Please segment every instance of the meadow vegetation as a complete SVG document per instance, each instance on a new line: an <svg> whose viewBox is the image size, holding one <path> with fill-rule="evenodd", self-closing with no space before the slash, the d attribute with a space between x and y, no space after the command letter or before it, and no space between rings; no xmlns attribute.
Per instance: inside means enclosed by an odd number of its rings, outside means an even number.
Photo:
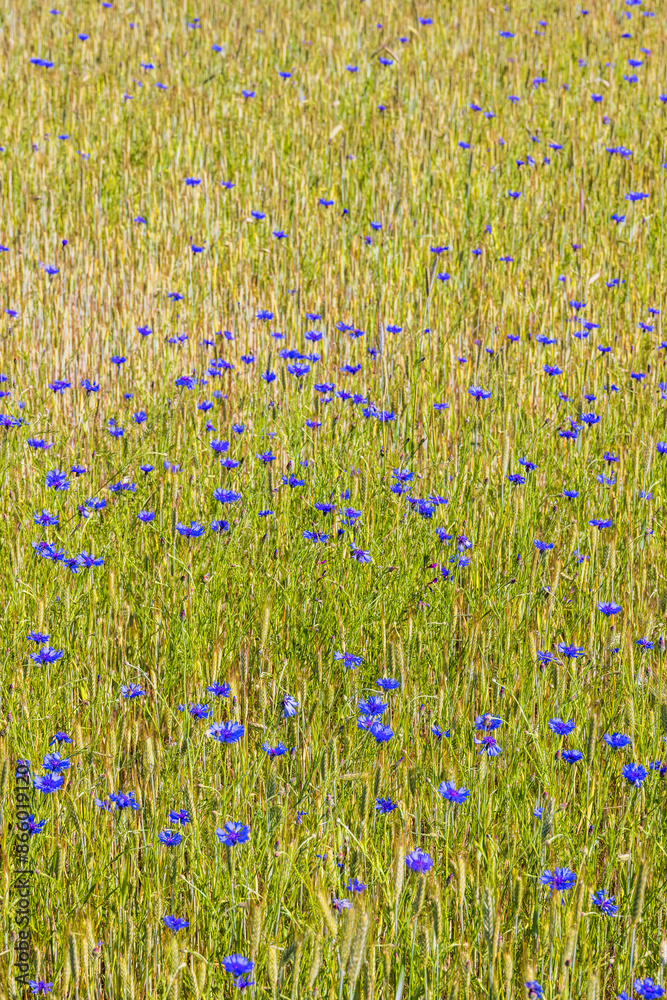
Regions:
<svg viewBox="0 0 667 1000"><path fill-rule="evenodd" d="M648 2L471 4L456 0L339 0L185 4L69 1L62 6L0 4L0 394L2 403L0 773L3 936L0 996L18 997L12 865L21 825L15 805L15 768L30 762L31 991L66 998L216 998L246 991L266 997L383 1000L661 997L667 954L663 817L667 768L667 693L664 682L667 383L664 334L665 16Z"/></svg>

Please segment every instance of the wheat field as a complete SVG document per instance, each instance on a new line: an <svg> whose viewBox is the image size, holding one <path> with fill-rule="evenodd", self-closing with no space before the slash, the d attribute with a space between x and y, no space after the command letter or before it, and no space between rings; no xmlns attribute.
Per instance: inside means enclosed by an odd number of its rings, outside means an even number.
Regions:
<svg viewBox="0 0 667 1000"><path fill-rule="evenodd" d="M246 992L275 1000L469 1000L658 1000L667 963L664 830L667 721L664 472L667 461L667 381L663 335L667 81L663 8L645 2L465 4L458 0L282 0L266 3L48 3L0 1L0 376L2 455L0 814L3 918L0 997L46 994L71 1000L214 999Z"/></svg>

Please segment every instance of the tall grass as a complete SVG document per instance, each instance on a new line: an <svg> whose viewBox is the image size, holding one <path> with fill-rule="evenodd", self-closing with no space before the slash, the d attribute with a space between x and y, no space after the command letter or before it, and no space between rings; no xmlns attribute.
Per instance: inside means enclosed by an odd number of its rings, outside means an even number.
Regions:
<svg viewBox="0 0 667 1000"><path fill-rule="evenodd" d="M663 770L667 709L663 672L665 611L663 456L656 447L667 435L661 338L664 276L663 16L636 6L527 5L315 3L90 5L75 0L56 15L45 4L1 5L0 303L4 311L0 349L6 419L2 442L2 843L4 932L1 995L18 996L12 923L13 767L26 758L39 776L43 756L57 748L72 761L60 791L34 794L34 817L47 823L32 839L34 979L52 983L54 997L225 997L237 989L221 961L236 952L254 961L251 990L268 997L521 998L534 980L548 996L609 998L645 975L664 982ZM383 695L388 743L357 727L358 702ZM481 755L473 720L489 712L501 718L498 757ZM577 874L573 890L551 897L539 876L565 866ZM250 825L249 841L226 849L214 832L230 820ZM40 539L72 558L85 551L105 561L91 568L39 555ZM190 812L180 845L161 845L171 809ZM243 739L226 747L205 734L224 719L243 725ZM30 630L43 632L64 657L40 667ZM288 372L284 348L321 355L300 378ZM134 792L139 809L103 810L94 803L117 791ZM447 803L437 791L444 779L471 790L463 804ZM607 917L590 899L598 888L614 894L619 914ZM416 847L435 862L425 875L405 868ZM632 760L649 772L636 788L621 773ZM67 490L44 485L54 468L69 473ZM576 721L569 737L549 731L551 718ZM614 751L602 737L625 732L632 744ZM242 499L220 506L212 493L234 489ZM59 526L39 527L32 516L47 509ZM207 703L212 717L197 721L186 709ZM192 519L206 528L201 538L181 536ZM559 642L583 648L583 658L564 658ZM165 915L184 917L187 929L168 931ZM605 618L597 602L616 602L623 610ZM284 756L267 756L262 743L287 746ZM296 715L283 717L284 696L297 700ZM383 676L401 681L393 692L376 687ZM380 797L398 805L385 816L375 806ZM364 657L352 670L334 653ZM583 753L572 765L559 755L569 748ZM73 745L48 746L62 729ZM413 474L400 492L394 469ZM229 698L206 690L225 681ZM129 683L145 694L124 699Z"/></svg>

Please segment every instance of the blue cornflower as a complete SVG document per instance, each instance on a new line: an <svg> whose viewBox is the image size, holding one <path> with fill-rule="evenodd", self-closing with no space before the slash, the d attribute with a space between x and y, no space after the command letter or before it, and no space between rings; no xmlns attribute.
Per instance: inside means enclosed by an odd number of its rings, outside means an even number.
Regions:
<svg viewBox="0 0 667 1000"><path fill-rule="evenodd" d="M565 736L570 734L574 730L575 726L574 720L571 719L566 722L557 718L549 720L548 725L552 732L560 736Z"/></svg>
<svg viewBox="0 0 667 1000"><path fill-rule="evenodd" d="M200 524L195 520L191 520L190 525L185 525L180 522L176 523L176 529L179 534L184 537L200 537L204 534L205 530L204 526Z"/></svg>
<svg viewBox="0 0 667 1000"><path fill-rule="evenodd" d="M241 498L241 494L231 490L220 488L213 491L213 498L222 504L230 504L239 501Z"/></svg>
<svg viewBox="0 0 667 1000"><path fill-rule="evenodd" d="M483 737L479 740L475 738L474 742L483 748L479 751L480 755L486 755L489 757L494 757L498 756L502 753L502 749L493 736L489 735Z"/></svg>
<svg viewBox="0 0 667 1000"><path fill-rule="evenodd" d="M139 809L139 805L136 801L134 792L125 793L120 790L117 794L110 793L108 797L110 801L114 803L116 810L120 810L130 808L135 811Z"/></svg>
<svg viewBox="0 0 667 1000"><path fill-rule="evenodd" d="M167 915L162 918L164 923L168 929L175 933L176 932L189 926L189 921L183 918L177 917L173 915Z"/></svg>
<svg viewBox="0 0 667 1000"><path fill-rule="evenodd" d="M69 758L63 757L57 751L44 756L43 761L44 768L48 773L58 774L69 769L71 765L71 762Z"/></svg>
<svg viewBox="0 0 667 1000"><path fill-rule="evenodd" d="M236 743L243 737L245 730L244 726L233 721L229 721L222 723L213 723L207 731L207 735L217 740L222 743Z"/></svg>
<svg viewBox="0 0 667 1000"><path fill-rule="evenodd" d="M455 783L451 781L443 781L438 788L439 794L446 800L455 804L460 804L464 803L470 794L470 791L464 787L457 789Z"/></svg>
<svg viewBox="0 0 667 1000"><path fill-rule="evenodd" d="M64 655L64 650L57 650L52 647L47 646L35 653L29 654L32 660L39 665L47 664L51 664L62 658Z"/></svg>
<svg viewBox="0 0 667 1000"><path fill-rule="evenodd" d="M392 738L394 734L393 730L389 727L384 725L378 721L376 721L370 726L369 731L378 743L388 742Z"/></svg>
<svg viewBox="0 0 667 1000"><path fill-rule="evenodd" d="M363 656L357 655L347 652L342 652L334 651L334 658L336 660L343 661L345 665L348 669L352 669L355 667L360 665L363 661Z"/></svg>
<svg viewBox="0 0 667 1000"><path fill-rule="evenodd" d="M231 687L228 683L224 682L222 683L215 683L207 687L206 690L218 697L229 697L231 693Z"/></svg>
<svg viewBox="0 0 667 1000"><path fill-rule="evenodd" d="M543 871L539 878L540 884L548 886L552 892L567 892L575 885L577 878L576 873L567 868L563 868L555 868L553 872L548 870Z"/></svg>
<svg viewBox="0 0 667 1000"><path fill-rule="evenodd" d="M223 966L226 972L231 974L237 978L250 972L254 966L254 962L238 954L233 954L222 959Z"/></svg>
<svg viewBox="0 0 667 1000"><path fill-rule="evenodd" d="M584 649L573 644L568 644L561 642L558 645L558 651L564 656L569 659L576 659L584 656Z"/></svg>
<svg viewBox="0 0 667 1000"><path fill-rule="evenodd" d="M34 814L29 814L25 822L27 825L27 832L29 836L33 836L43 831L46 821L44 820L37 822L35 818Z"/></svg>
<svg viewBox="0 0 667 1000"><path fill-rule="evenodd" d="M608 895L604 889L599 889L591 895L591 902L594 906L598 907L603 914L607 916L615 916L618 912L618 907L615 902L615 897L612 895Z"/></svg>
<svg viewBox="0 0 667 1000"><path fill-rule="evenodd" d="M561 752L561 756L564 761L570 765L579 762L583 758L583 754L577 750L564 750Z"/></svg>
<svg viewBox="0 0 667 1000"><path fill-rule="evenodd" d="M395 690L400 687L400 681L392 678L380 678L376 680L377 686L386 691ZM359 658L360 661L363 658Z"/></svg>
<svg viewBox="0 0 667 1000"><path fill-rule="evenodd" d="M270 758L282 756L287 752L287 748L284 743L280 742L275 745L275 747L271 747L269 743L266 741L260 746Z"/></svg>
<svg viewBox="0 0 667 1000"><path fill-rule="evenodd" d="M410 870L420 874L424 874L430 870L434 865L434 861L428 853L417 847L415 850L407 854L405 859L406 865Z"/></svg>
<svg viewBox="0 0 667 1000"><path fill-rule="evenodd" d="M555 656L551 652L538 650L537 654L537 658L539 662L543 665L550 662L559 662Z"/></svg>
<svg viewBox="0 0 667 1000"><path fill-rule="evenodd" d="M58 491L64 491L68 489L70 485L70 481L67 478L67 474L57 469L47 472L45 479L45 486L48 488L52 488Z"/></svg>
<svg viewBox="0 0 667 1000"><path fill-rule="evenodd" d="M170 809L169 814L169 822L173 824L186 825L191 822L190 815L188 810L176 810Z"/></svg>
<svg viewBox="0 0 667 1000"><path fill-rule="evenodd" d="M654 982L652 978L647 977L641 980L637 979L633 984L636 993L637 993L646 1000L656 1000L664 994L664 990L662 986Z"/></svg>
<svg viewBox="0 0 667 1000"><path fill-rule="evenodd" d="M188 711L190 716L198 720L209 718L212 714L210 707L206 704L194 703L190 705ZM185 711L185 705L179 705L179 711Z"/></svg>
<svg viewBox="0 0 667 1000"><path fill-rule="evenodd" d="M137 683L132 683L126 686L124 684L120 689L122 696L126 699L132 699L147 695L146 693Z"/></svg>
<svg viewBox="0 0 667 1000"><path fill-rule="evenodd" d="M64 783L64 778L62 774L57 772L53 775L49 774L42 776L35 776L33 780L33 787L45 794L49 794L61 789Z"/></svg>
<svg viewBox="0 0 667 1000"><path fill-rule="evenodd" d="M315 532L304 530L302 533L302 537L314 543L324 543L329 540L329 535L324 534L320 532L315 531Z"/></svg>
<svg viewBox="0 0 667 1000"><path fill-rule="evenodd" d="M42 527L51 526L58 526L59 522L59 514L52 515L46 510L42 510L41 515L36 512L33 515L33 519L34 523Z"/></svg>
<svg viewBox="0 0 667 1000"><path fill-rule="evenodd" d="M503 724L503 720L488 713L477 716L474 721L474 728L477 730L493 731L499 728Z"/></svg>
<svg viewBox="0 0 667 1000"><path fill-rule="evenodd" d="M350 550L350 554L352 558L361 563L366 564L371 563L371 556L369 551L358 548L352 547Z"/></svg>
<svg viewBox="0 0 667 1000"><path fill-rule="evenodd" d="M379 696L372 695L364 701L360 701L358 708L361 713L368 716L382 716L389 705L383 702Z"/></svg>
<svg viewBox="0 0 667 1000"><path fill-rule="evenodd" d="M27 634L27 640L36 642L38 644L42 645L48 642L50 636L36 631L32 631Z"/></svg>
<svg viewBox="0 0 667 1000"><path fill-rule="evenodd" d="M283 717L287 718L296 716L298 708L298 704L295 698L290 695L284 695L280 702L283 713Z"/></svg>
<svg viewBox="0 0 667 1000"><path fill-rule="evenodd" d="M62 742L66 744L71 744L72 740L65 731L58 731L51 739L49 742L49 746L53 746L55 744L59 744Z"/></svg>
<svg viewBox="0 0 667 1000"><path fill-rule="evenodd" d="M478 386L470 386L468 390L469 394L478 400L483 399L487 399L492 395L491 391L487 391Z"/></svg>
<svg viewBox="0 0 667 1000"><path fill-rule="evenodd" d="M391 813L397 808L397 804L395 803L389 798L377 797L375 805L376 811L384 815Z"/></svg>
<svg viewBox="0 0 667 1000"><path fill-rule="evenodd" d="M158 835L159 842L168 847L178 846L181 842L183 838L182 834L180 832L167 829L161 831Z"/></svg>
<svg viewBox="0 0 667 1000"><path fill-rule="evenodd" d="M603 737L604 742L612 748L615 749L620 749L624 748L632 743L632 741L630 737L624 734L617 732L610 734L605 734Z"/></svg>
<svg viewBox="0 0 667 1000"><path fill-rule="evenodd" d="M224 828L216 828L215 832L218 839L221 843L227 846L233 846L245 843L249 839L250 833L249 827L237 822L229 821L225 823Z"/></svg>
<svg viewBox="0 0 667 1000"><path fill-rule="evenodd" d="M597 609L603 614L608 617L617 614L623 610L621 606L612 602L598 602Z"/></svg>

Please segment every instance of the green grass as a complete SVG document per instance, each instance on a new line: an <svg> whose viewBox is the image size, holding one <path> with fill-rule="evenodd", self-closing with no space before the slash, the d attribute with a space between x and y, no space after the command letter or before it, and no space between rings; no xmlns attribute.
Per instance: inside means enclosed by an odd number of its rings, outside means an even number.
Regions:
<svg viewBox="0 0 667 1000"><path fill-rule="evenodd" d="M622 764L662 759L667 722L662 643L666 610L663 457L655 448L667 435L661 343L664 277L663 19L630 7L500 5L300 2L102 7L74 1L55 16L42 4L0 5L0 242L0 306L3 310L0 347L4 412L23 420L2 433L0 787L3 927L0 996L17 997L14 907L15 761L28 758L37 774L53 733L65 729L73 739L64 787L50 796L34 790L31 810L46 828L31 839L33 978L54 983L53 996L108 999L230 997L237 988L220 963L234 952L252 958L259 996L397 1000L526 997L525 981L538 980L548 997L608 999L645 974L662 983L665 964L664 779L652 770L639 789L623 779ZM384 675L401 679L383 719L395 733L386 745L356 727L357 706ZM426 520L389 489L398 468L414 472L413 495L447 497ZM71 555L92 551L105 565L76 573L33 552L42 537ZM501 716L499 758L480 757L473 720L488 711ZM543 870L569 866L578 881L561 906L538 881ZM363 406L314 392L320 381L365 397L395 419L364 417ZM173 384L214 357L236 366L190 391ZM29 630L44 631L64 658L40 668L30 660ZM286 373L283 347L322 355L303 380ZM250 840L228 852L214 834L228 819L251 825ZM585 648L585 658L540 666L536 654L563 641ZM179 847L159 844L171 808L191 811ZM134 791L141 809L104 812L93 801L117 790ZM222 747L205 732L227 718L246 727L240 743ZM328 500L363 511L355 530L312 506ZM44 487L47 471L86 466L63 493ZM405 870L405 854L420 846L435 860L426 878ZM472 792L463 806L448 806L436 790L449 778ZM607 919L589 901L600 887L614 894L620 913ZM602 418L569 442L557 432L588 411ZM333 908L355 876L368 886L346 913ZM237 469L222 469L208 439L227 440ZM575 719L577 729L563 742L546 727L550 718ZM203 538L183 539L175 526L195 518L207 528ZM578 317L600 325L580 340L571 299L587 303ZM214 716L198 722L178 707L207 701ZM218 486L240 491L242 501L223 507L212 497ZM469 566L456 566L458 534L472 539ZM42 529L32 519L43 508L59 515L59 527ZM601 736L627 732L632 746L614 752ZM162 922L167 913L186 918L190 927L173 935ZM554 756L565 744L585 755L572 767ZM341 650L364 656L353 671L333 657ZM260 748L265 740L291 749L273 761ZM230 683L231 700L209 696L208 684ZM139 683L146 697L125 701L119 687ZM617 601L623 613L607 620L597 601ZM294 719L280 718L286 693L299 703ZM399 804L388 817L374 809L379 795ZM366 331L358 340L334 328L340 320ZM362 565L349 555L352 539L372 560ZM304 529L331 535L322 546L302 538ZM90 497L108 501L102 510L78 511ZM61 396L47 387L54 378L73 383ZM270 447L277 458L267 469L255 456ZM101 382L100 393L84 393L81 378ZM229 532L212 533L213 518L229 519ZM282 474L305 479L303 488L282 485ZM471 398L471 384L492 392L486 401ZM109 492L117 482L136 483L136 492ZM45 438L51 450L29 448L27 438ZM319 344L303 340L313 327L325 333ZM539 556L534 539L555 543Z"/></svg>

